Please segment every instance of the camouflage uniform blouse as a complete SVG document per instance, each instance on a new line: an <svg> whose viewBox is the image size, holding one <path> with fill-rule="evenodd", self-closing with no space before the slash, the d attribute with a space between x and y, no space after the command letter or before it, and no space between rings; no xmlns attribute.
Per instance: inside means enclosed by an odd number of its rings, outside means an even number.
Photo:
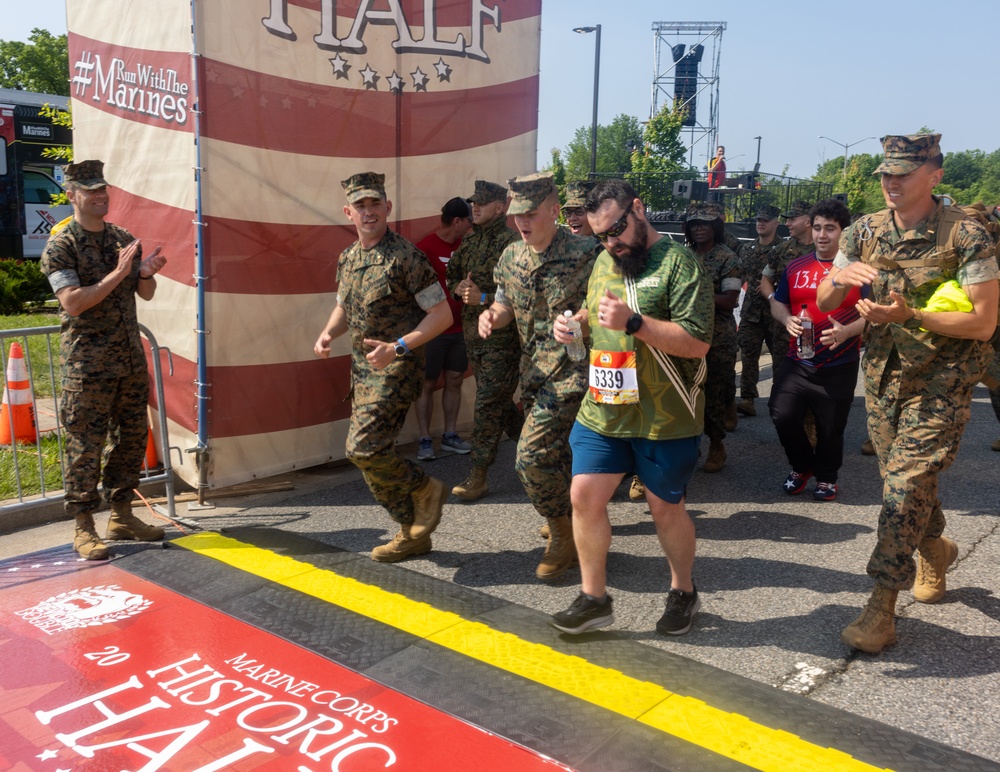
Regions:
<svg viewBox="0 0 1000 772"><path fill-rule="evenodd" d="M747 287L740 313L740 321L757 322L771 319L769 301L760 294L760 282L763 272L770 260L781 247L784 240L776 236L768 246L762 246L758 239L744 243L738 253Z"/></svg>
<svg viewBox="0 0 1000 772"><path fill-rule="evenodd" d="M363 249L357 241L341 254L337 270L338 303L345 308L351 341L353 401L354 405L366 405L389 399L412 402L419 394L423 381L424 357L422 348L394 360L383 370L375 370L367 360L364 340L394 341L413 330L423 319L427 310L445 300L444 292L426 256L407 240L389 230L378 244L370 249Z"/></svg>
<svg viewBox="0 0 1000 772"><path fill-rule="evenodd" d="M771 251L767 265L762 272L763 276L769 277L776 286L785 269L793 260L815 251L813 243L801 244L796 238L790 237L781 241L779 248Z"/></svg>
<svg viewBox="0 0 1000 772"><path fill-rule="evenodd" d="M705 255L697 255L704 268L708 278L712 284L714 293L718 294L733 290L739 290L742 284L742 278L739 260L735 253L723 244L717 244ZM713 339L712 343L713 347L725 340L731 339L732 344L736 346L736 324L732 310L724 309L716 305L715 310Z"/></svg>
<svg viewBox="0 0 1000 772"><path fill-rule="evenodd" d="M574 235L565 229L559 228L548 248L540 254L520 241L504 249L495 272L497 290L496 301L514 312L516 326L522 347L521 372L521 390L526 399L532 400L544 384L564 395L580 395L586 387L589 364L585 361L575 362L568 357L565 346L554 339L553 324L555 317L567 310L578 311L585 305L588 282L595 259L593 239Z"/></svg>
<svg viewBox="0 0 1000 772"><path fill-rule="evenodd" d="M71 316L61 307L60 361L64 378L76 376L117 378L147 371L147 363L141 341L136 312L135 294L138 282L141 247L135 256L130 274L101 302L77 316ZM116 268L120 249L135 239L128 231L107 222L102 233L87 232L74 218L63 230L49 239L41 259L40 267L55 292L66 287L88 287L96 284Z"/></svg>
<svg viewBox="0 0 1000 772"><path fill-rule="evenodd" d="M900 397L916 394L944 394L977 381L993 355L989 343L945 336L892 324L868 325L864 362L867 391L878 393L884 370L902 367ZM954 278L961 284L974 284L997 280L999 273L989 234L980 224L968 218L958 223L959 232L955 238L958 266L953 275L947 273L940 265L890 269L879 267L879 275L871 286L873 302L883 305L891 304L889 292L894 291L905 297L908 306L922 308L931 294L944 281ZM877 240L871 259L909 260L925 258L934 253L943 206L939 200L935 213L925 222L912 229L900 232L892 216L888 216L875 233L869 226L872 216L864 217L843 232L834 265L842 270L851 262L861 260L863 240L870 238Z"/></svg>
<svg viewBox="0 0 1000 772"><path fill-rule="evenodd" d="M464 238L448 263L446 278L448 289L455 296L455 287L471 273L473 281L487 297L485 305L472 304L463 306L462 323L467 338L474 340L476 346L517 347L517 333L513 327L497 330L487 339L478 338L478 320L481 312L495 300L496 286L494 278L494 270L501 254L508 245L520 240L520 234L507 226L505 217L499 217L483 226L474 226L472 231Z"/></svg>

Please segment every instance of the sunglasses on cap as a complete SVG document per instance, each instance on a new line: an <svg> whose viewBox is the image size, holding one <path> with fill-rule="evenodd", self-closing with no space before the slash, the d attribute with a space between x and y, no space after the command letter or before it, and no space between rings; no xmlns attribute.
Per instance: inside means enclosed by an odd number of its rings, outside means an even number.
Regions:
<svg viewBox="0 0 1000 772"><path fill-rule="evenodd" d="M628 217L633 213L633 204L630 203L621 218L614 223L610 228L605 231L598 233L594 233L595 238L602 242L606 242L608 238L614 237L618 237L628 228Z"/></svg>

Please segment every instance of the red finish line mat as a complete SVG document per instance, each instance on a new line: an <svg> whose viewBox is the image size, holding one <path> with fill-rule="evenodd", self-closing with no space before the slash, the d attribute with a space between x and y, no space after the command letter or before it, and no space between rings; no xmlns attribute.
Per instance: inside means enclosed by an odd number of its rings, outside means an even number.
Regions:
<svg viewBox="0 0 1000 772"><path fill-rule="evenodd" d="M350 772L388 768L408 770L554 770L567 768L260 630L107 564L93 569L30 582L0 592L3 627L0 656L0 768L20 772L79 770L176 770L184 772L213 772L217 770L336 770Z"/></svg>
<svg viewBox="0 0 1000 772"><path fill-rule="evenodd" d="M863 772L880 769L1000 770L993 762L649 646L601 633L564 637L548 625L546 615L496 597L277 529L248 527L190 536L104 564L79 562L67 547L0 563L0 768L49 772L78 769L118 772L286 769L294 772L435 769L533 770L562 768L588 772L648 772L752 769Z"/></svg>

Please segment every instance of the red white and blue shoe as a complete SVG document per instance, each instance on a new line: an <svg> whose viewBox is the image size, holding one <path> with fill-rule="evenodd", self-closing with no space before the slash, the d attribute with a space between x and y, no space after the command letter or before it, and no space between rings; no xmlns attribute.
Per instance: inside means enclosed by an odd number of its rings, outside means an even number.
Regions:
<svg viewBox="0 0 1000 772"><path fill-rule="evenodd" d="M838 490L836 483L818 482L813 492L814 499L818 501L833 501L836 499Z"/></svg>
<svg viewBox="0 0 1000 772"><path fill-rule="evenodd" d="M787 494L792 495L801 493L805 488L809 480L813 475L812 470L804 473L799 473L793 470L791 471L783 484L783 489Z"/></svg>

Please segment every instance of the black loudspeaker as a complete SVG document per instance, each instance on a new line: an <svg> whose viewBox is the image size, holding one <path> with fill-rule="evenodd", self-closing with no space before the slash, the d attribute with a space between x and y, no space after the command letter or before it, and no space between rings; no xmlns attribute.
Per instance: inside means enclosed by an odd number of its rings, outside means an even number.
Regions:
<svg viewBox="0 0 1000 772"><path fill-rule="evenodd" d="M833 193L833 199L838 201L842 203L846 206L848 205L848 195L845 193Z"/></svg>
<svg viewBox="0 0 1000 772"><path fill-rule="evenodd" d="M673 196L698 201L705 200L708 192L707 182L694 180L679 180L674 182L673 187Z"/></svg>

